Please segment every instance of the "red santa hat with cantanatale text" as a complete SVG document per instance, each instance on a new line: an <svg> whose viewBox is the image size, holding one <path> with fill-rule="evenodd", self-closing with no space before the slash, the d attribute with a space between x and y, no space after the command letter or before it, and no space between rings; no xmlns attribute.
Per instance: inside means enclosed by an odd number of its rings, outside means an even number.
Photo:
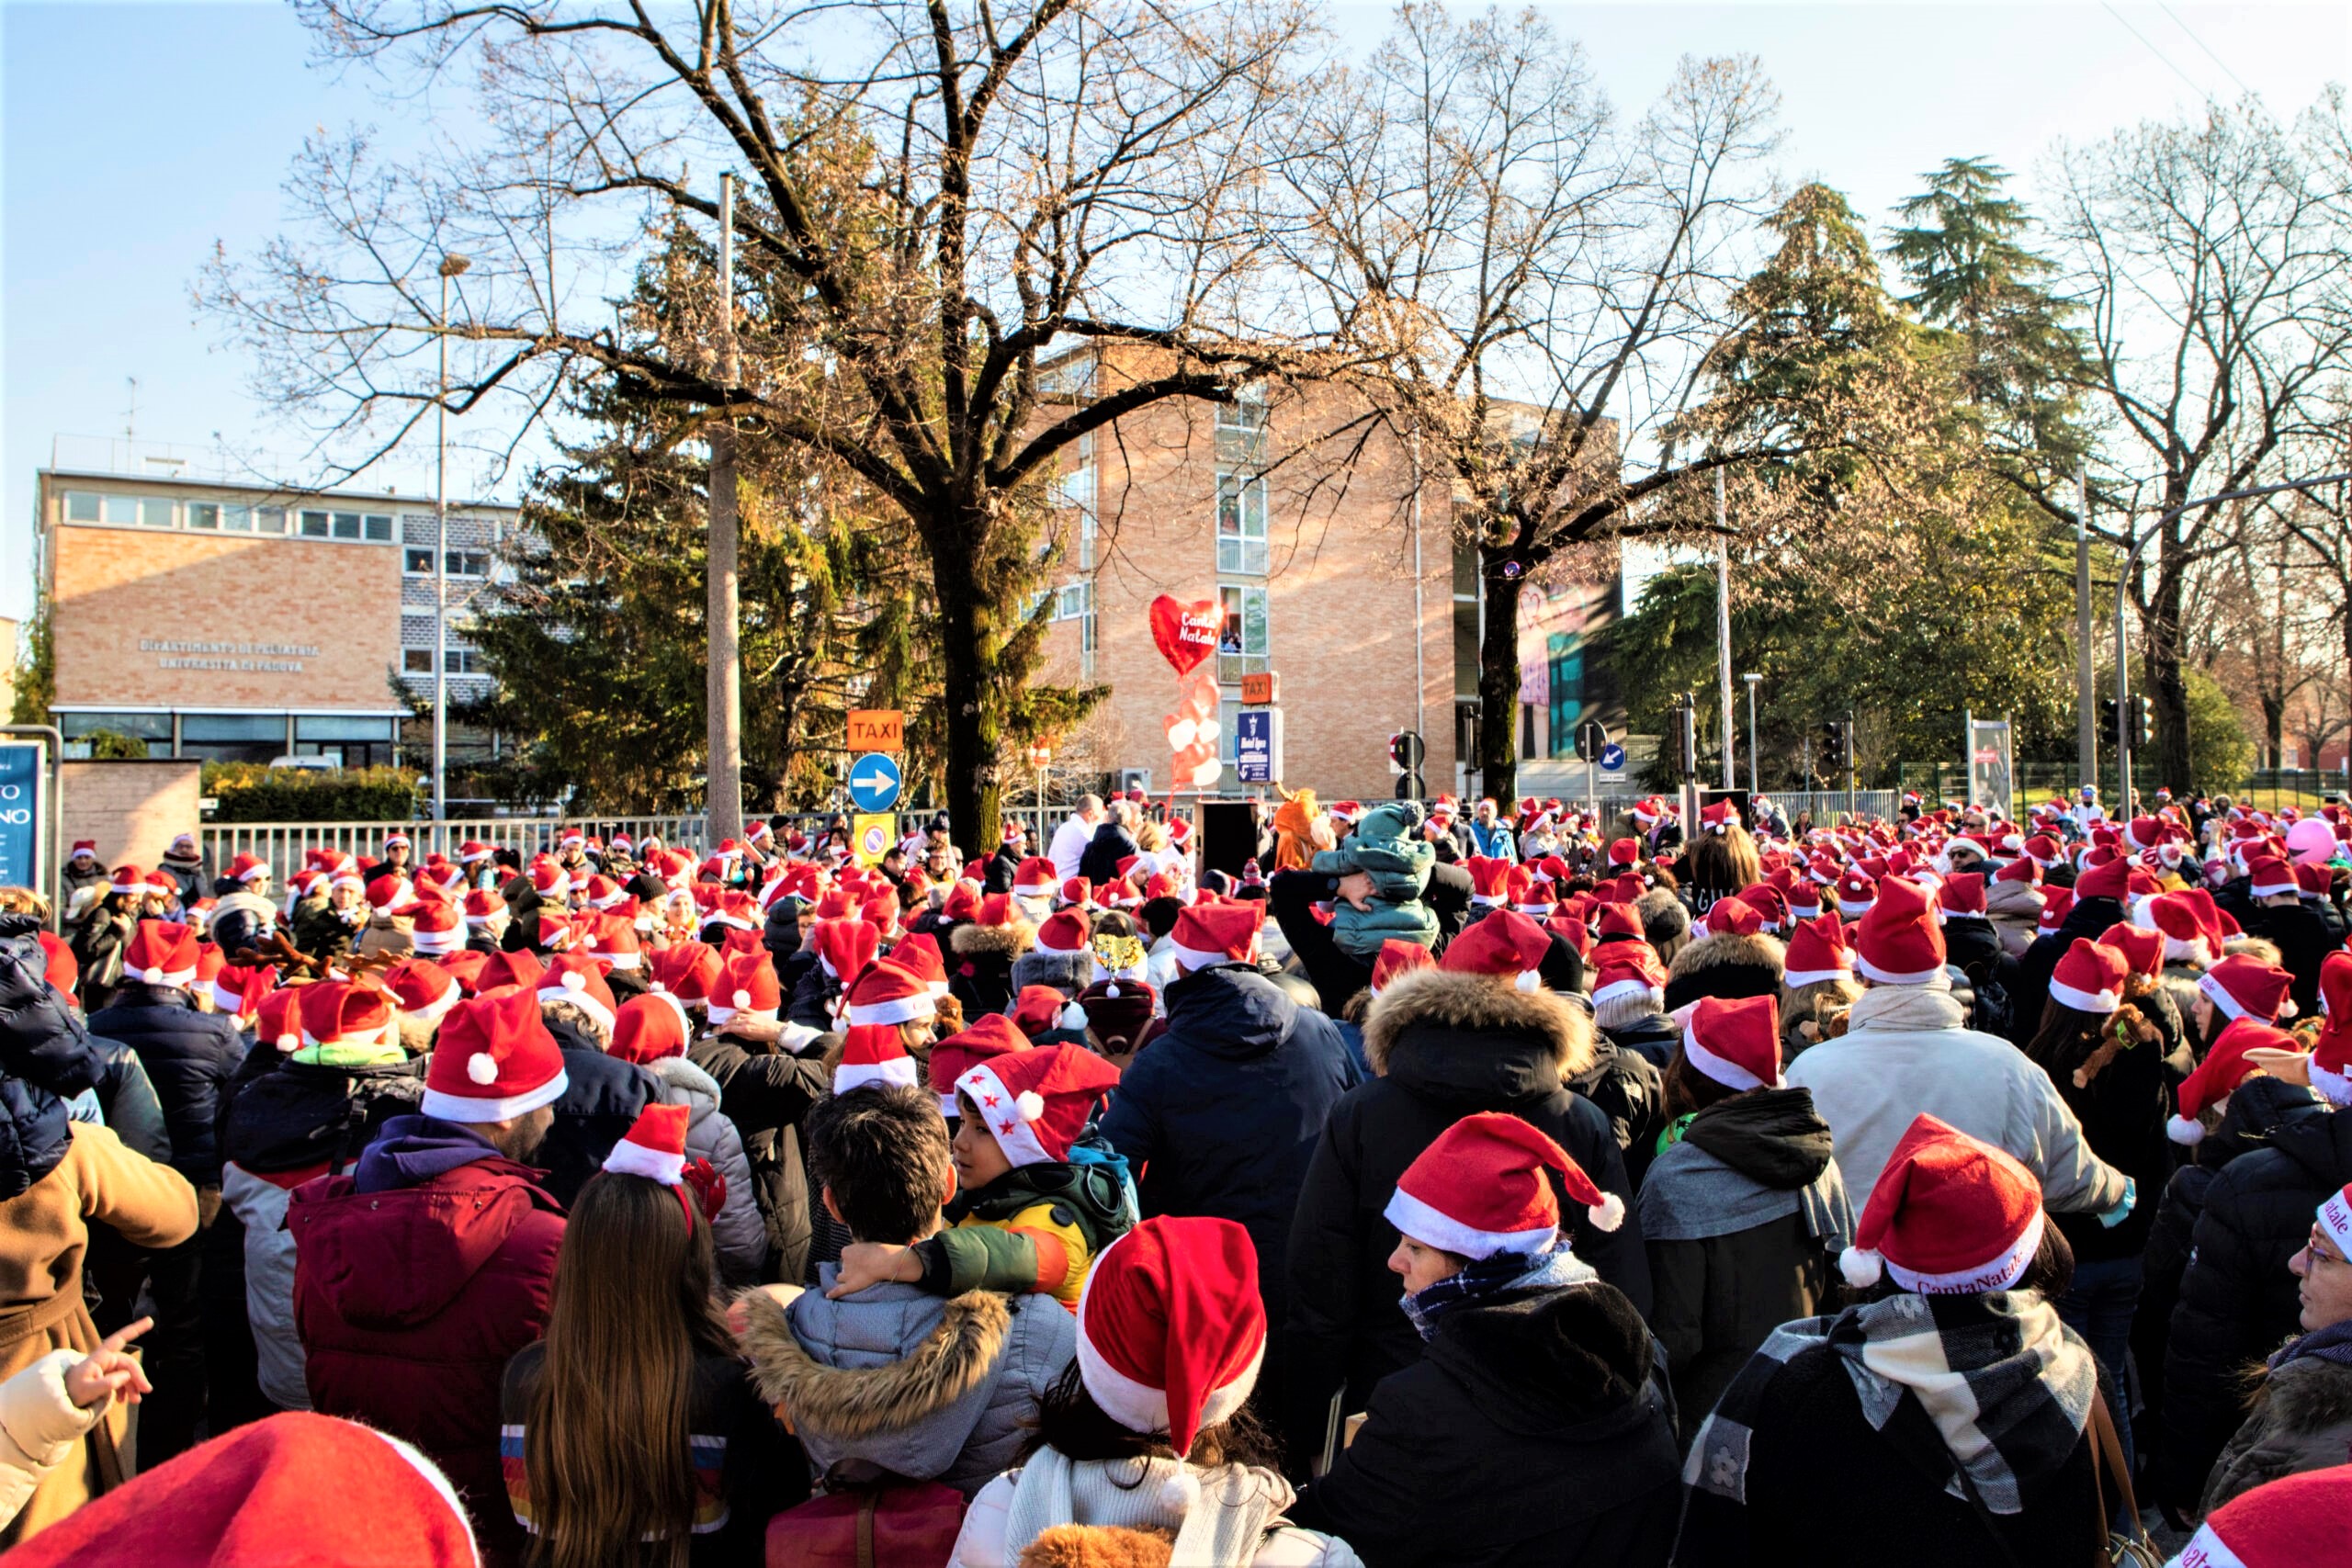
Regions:
<svg viewBox="0 0 2352 1568"><path fill-rule="evenodd" d="M2198 991L2229 1020L2250 1018L2267 1023L2295 1011L2289 993L2292 981L2286 971L2249 953L2234 953L2222 958L2197 980Z"/></svg>
<svg viewBox="0 0 2352 1568"><path fill-rule="evenodd" d="M1521 1118L1504 1112L1480 1112L1462 1119L1441 1134L1403 1172L1383 1214L1401 1234L1425 1245L1479 1260L1502 1253L1534 1255L1550 1251L1559 1237L1562 1195L1580 1208L1597 1230L1614 1231L1623 1223L1623 1199L1603 1191L1552 1138Z"/></svg>
<svg viewBox="0 0 2352 1568"><path fill-rule="evenodd" d="M1007 1160L1016 1167L1063 1162L1082 1133L1098 1100L1119 1082L1120 1072L1087 1048L1068 1043L1056 1043L975 1061L956 1081L958 1091L976 1109Z"/></svg>
<svg viewBox="0 0 2352 1568"><path fill-rule="evenodd" d="M1840 1256L1840 1269L1849 1284L1860 1291L1874 1285L1884 1271L1907 1292L1941 1294L1981 1294L2007 1290L2022 1278L2041 1245L2044 1225L2041 1189L2032 1173L2013 1156L1923 1112L1898 1141L1859 1220L1854 1245Z"/></svg>
<svg viewBox="0 0 2352 1568"><path fill-rule="evenodd" d="M2343 1558L2347 1521L2352 1521L2352 1465L2337 1465L2283 1476L2237 1495L2210 1514L2173 1562L2182 1568L2305 1568Z"/></svg>

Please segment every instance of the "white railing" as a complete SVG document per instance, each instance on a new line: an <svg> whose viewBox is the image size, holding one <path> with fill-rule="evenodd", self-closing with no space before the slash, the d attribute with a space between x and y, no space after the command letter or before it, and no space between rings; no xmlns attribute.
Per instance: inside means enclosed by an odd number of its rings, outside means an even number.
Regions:
<svg viewBox="0 0 2352 1568"><path fill-rule="evenodd" d="M302 865L307 852L313 848L380 857L385 836L397 829L412 840L412 859L419 863L435 852L455 860L458 846L469 840L514 851L526 858L543 850L552 850L564 831L574 827L606 839L620 831L640 841L650 833L669 845L699 851L703 846L704 820L699 815L567 819L521 817L455 819L438 823L377 821L345 822L210 823L199 829L199 851L207 865L218 873L241 853L252 853L268 864L279 881Z"/></svg>

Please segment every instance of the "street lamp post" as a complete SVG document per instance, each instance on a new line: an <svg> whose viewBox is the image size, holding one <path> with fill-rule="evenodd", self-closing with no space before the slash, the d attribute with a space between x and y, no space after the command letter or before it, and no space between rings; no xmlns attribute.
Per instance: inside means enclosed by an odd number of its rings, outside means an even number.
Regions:
<svg viewBox="0 0 2352 1568"><path fill-rule="evenodd" d="M1758 747L1756 706L1758 687L1763 676L1757 672L1746 672L1741 678L1747 687L1748 746L1748 789L1752 799L1758 790Z"/></svg>
<svg viewBox="0 0 2352 1568"><path fill-rule="evenodd" d="M470 260L462 254L448 254L439 263L438 365L436 407L436 453L435 511L433 761L433 806L435 823L447 821L446 765L447 738L447 466L448 300L450 281L469 269ZM447 844L435 846L447 853Z"/></svg>
<svg viewBox="0 0 2352 1568"><path fill-rule="evenodd" d="M2352 481L2352 473L2336 473L2236 490L2191 499L2161 513L2149 530L2132 538L2118 573L2114 615L2116 640L2115 688L2119 791L2115 808L2129 817L2132 793L2131 726L2127 666L2128 637L2125 617L2129 589L2141 549L2184 513L2198 507Z"/></svg>

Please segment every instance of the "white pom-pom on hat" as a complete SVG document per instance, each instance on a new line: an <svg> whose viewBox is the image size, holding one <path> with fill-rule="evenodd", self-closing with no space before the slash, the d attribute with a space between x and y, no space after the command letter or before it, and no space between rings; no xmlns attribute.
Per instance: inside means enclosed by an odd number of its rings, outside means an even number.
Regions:
<svg viewBox="0 0 2352 1568"><path fill-rule="evenodd" d="M585 976L578 970L567 970L561 976L560 983L564 989L577 992L584 989Z"/></svg>
<svg viewBox="0 0 2352 1568"><path fill-rule="evenodd" d="M1104 995L1108 998L1114 998L1120 995L1116 981L1114 980L1106 983Z"/></svg>
<svg viewBox="0 0 2352 1568"><path fill-rule="evenodd" d="M1161 1483L1156 1499L1163 1510L1170 1513L1187 1514L1199 1500L1201 1493L1199 1482L1189 1464L1182 1464L1175 1472Z"/></svg>
<svg viewBox="0 0 2352 1568"><path fill-rule="evenodd" d="M496 1059L489 1052L477 1052L468 1058L467 1073L469 1079L476 1084L487 1086L495 1082L500 1072Z"/></svg>
<svg viewBox="0 0 2352 1568"><path fill-rule="evenodd" d="M1081 1005L1074 1000L1065 1006L1058 1021L1059 1028L1069 1031L1081 1031L1087 1026L1088 1021L1085 1010Z"/></svg>
<svg viewBox="0 0 2352 1568"><path fill-rule="evenodd" d="M2165 1131L2169 1141L2178 1145L2192 1146L2201 1142L2208 1133L2200 1121L2175 1114L2167 1120Z"/></svg>
<svg viewBox="0 0 2352 1568"><path fill-rule="evenodd" d="M1046 1110L1046 1103L1042 1096L1033 1090L1023 1090L1015 1099L1015 1108L1024 1122L1034 1122L1041 1119Z"/></svg>
<svg viewBox="0 0 2352 1568"><path fill-rule="evenodd" d="M1878 1283L1883 1273L1883 1259L1878 1252L1849 1246L1840 1253L1838 1261L1841 1274L1849 1285L1857 1290L1867 1289Z"/></svg>
<svg viewBox="0 0 2352 1568"><path fill-rule="evenodd" d="M1604 1232L1614 1232L1622 1226L1626 1210L1623 1198L1614 1193L1604 1193L1600 1202L1587 1207L1588 1216L1596 1227Z"/></svg>
<svg viewBox="0 0 2352 1568"><path fill-rule="evenodd" d="M751 1008L752 998L748 989L739 989L732 993L732 1005L740 1010L747 1010Z"/></svg>
<svg viewBox="0 0 2352 1568"><path fill-rule="evenodd" d="M279 1034L274 1042L276 1047L280 1053L290 1054L298 1050L300 1044L300 1035L291 1032Z"/></svg>

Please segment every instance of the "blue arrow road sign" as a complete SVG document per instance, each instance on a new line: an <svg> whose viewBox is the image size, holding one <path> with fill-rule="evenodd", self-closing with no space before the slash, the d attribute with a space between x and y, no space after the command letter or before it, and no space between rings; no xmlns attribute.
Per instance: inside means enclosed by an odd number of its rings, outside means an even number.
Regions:
<svg viewBox="0 0 2352 1568"><path fill-rule="evenodd" d="M1624 749L1621 744L1611 743L1601 750L1599 759L1599 765L1602 770L1613 772L1623 770L1625 760Z"/></svg>
<svg viewBox="0 0 2352 1568"><path fill-rule="evenodd" d="M896 760L888 754L875 752L859 755L855 760L849 774L848 786L853 802L860 812L876 812L888 810L896 804L900 795L902 781L901 770Z"/></svg>

